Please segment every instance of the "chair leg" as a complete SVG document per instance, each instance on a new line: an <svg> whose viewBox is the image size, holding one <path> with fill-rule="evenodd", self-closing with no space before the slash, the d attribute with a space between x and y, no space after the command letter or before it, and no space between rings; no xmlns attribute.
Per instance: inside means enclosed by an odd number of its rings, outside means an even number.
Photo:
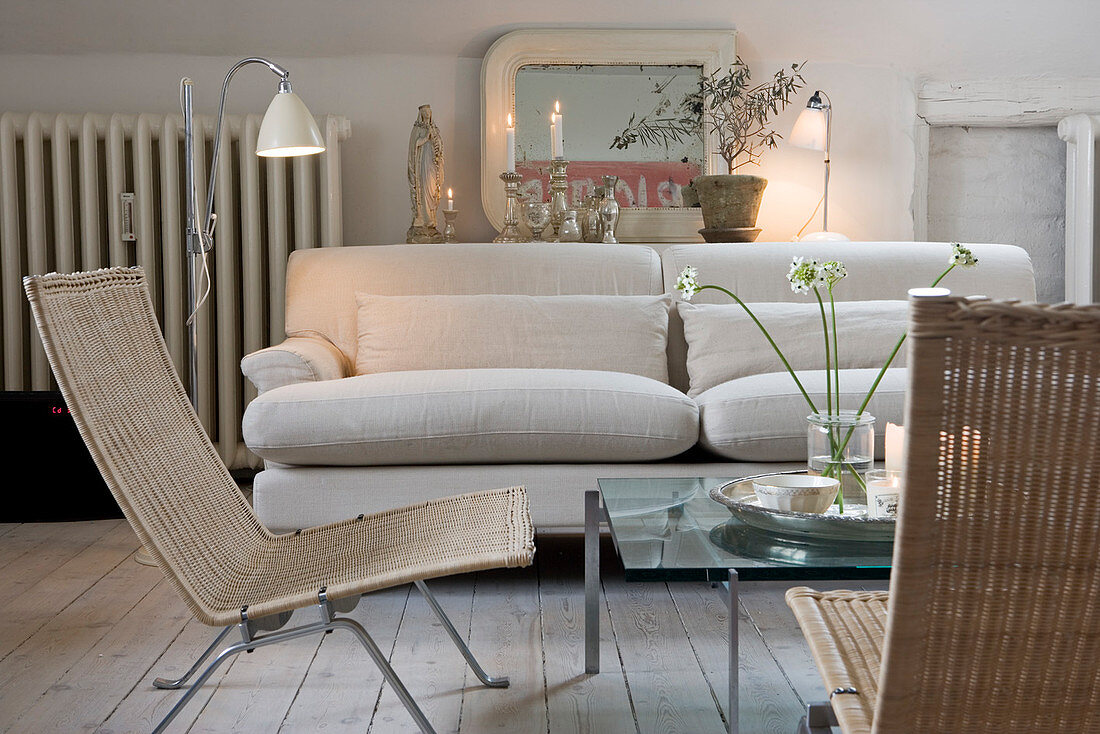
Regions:
<svg viewBox="0 0 1100 734"><path fill-rule="evenodd" d="M249 639L247 629L243 629L246 638L223 649L195 680L185 693L154 730L152 734L161 734L225 660L242 652L314 634L322 633L341 628L351 630L358 638L395 691L423 734L436 734L434 729L366 630L355 621L347 618L333 618L327 604L321 604L322 621ZM231 627L227 627L193 667L196 668L208 657L211 651L224 637ZM193 670L181 679L180 686L192 674ZM247 622L242 622L237 628L247 627Z"/></svg>
<svg viewBox="0 0 1100 734"><path fill-rule="evenodd" d="M355 634L366 649L413 719L424 734L437 734L426 717L393 669L380 649L363 627L357 621L347 618L338 618L329 623L331 627L342 627L351 631Z"/></svg>
<svg viewBox="0 0 1100 734"><path fill-rule="evenodd" d="M801 718L796 734L831 734L833 726L838 724L834 711L829 702L820 702L807 704L807 715Z"/></svg>
<svg viewBox="0 0 1100 734"><path fill-rule="evenodd" d="M491 676L487 674L478 662L434 596L423 581L418 580L414 583L425 598L456 646L462 654L470 668L485 686L495 688L507 688L510 683L508 676Z"/></svg>
<svg viewBox="0 0 1100 734"><path fill-rule="evenodd" d="M159 734L164 731L179 713L185 707L218 667L227 659L255 645L255 643L237 642L221 651L200 675L185 693L153 731L153 734Z"/></svg>
<svg viewBox="0 0 1100 734"><path fill-rule="evenodd" d="M160 689L175 690L182 687L200 667L205 660L211 655L233 627L234 626L227 626L218 634L210 645L199 657L185 674L181 677L175 680L158 677L153 682L154 687Z"/></svg>

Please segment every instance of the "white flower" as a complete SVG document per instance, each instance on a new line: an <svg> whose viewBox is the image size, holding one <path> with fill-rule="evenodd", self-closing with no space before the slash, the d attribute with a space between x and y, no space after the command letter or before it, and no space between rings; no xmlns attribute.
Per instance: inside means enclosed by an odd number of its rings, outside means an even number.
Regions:
<svg viewBox="0 0 1100 734"><path fill-rule="evenodd" d="M831 261L824 263L821 267L821 273L823 274L826 286L830 288L848 275L845 265L839 261Z"/></svg>
<svg viewBox="0 0 1100 734"><path fill-rule="evenodd" d="M972 267L978 265L978 260L973 254L971 250L958 243L953 243L952 255L949 261L949 265L955 265L963 267Z"/></svg>
<svg viewBox="0 0 1100 734"><path fill-rule="evenodd" d="M688 301L701 289L697 280L698 274L697 269L691 266L687 266L682 271L676 281L676 288L680 291L683 300Z"/></svg>
<svg viewBox="0 0 1100 734"><path fill-rule="evenodd" d="M808 293L812 288L825 284L819 263L813 259L806 260L797 256L792 259L791 267L786 277L791 284L792 291L796 293Z"/></svg>

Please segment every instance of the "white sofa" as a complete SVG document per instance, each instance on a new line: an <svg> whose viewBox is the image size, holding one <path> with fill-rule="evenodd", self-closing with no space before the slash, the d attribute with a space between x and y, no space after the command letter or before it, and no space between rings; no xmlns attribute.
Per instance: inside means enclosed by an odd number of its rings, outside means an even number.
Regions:
<svg viewBox="0 0 1100 734"><path fill-rule="evenodd" d="M349 247L296 251L287 265L286 342L246 356L241 367L260 393L244 413L244 440L266 463L254 482L254 503L260 518L275 531L291 530L455 493L522 483L529 491L533 521L541 529L577 529L583 524L583 494L600 477L733 476L804 464L806 403L753 328L746 329L736 310L706 308L730 302L724 295L704 290L684 310L693 344L690 357L673 284L686 265L697 267L701 282L721 284L776 318L776 330L791 337L786 345L813 398L823 404L824 378L816 361L821 335L799 338L812 297L792 293L785 277L792 255L844 260L850 276L836 289L839 300L875 302L840 307L855 309L841 343L842 387L848 408L865 392L882 360L882 344L894 342L908 288L928 285L946 266L951 246L937 243L760 243L721 245L480 244ZM1034 277L1025 251L1008 245L972 245L980 266L955 272L943 283L956 293L1034 300ZM870 406L880 436L886 421L902 421L905 367L891 369ZM723 379L727 363L746 373Z"/></svg>

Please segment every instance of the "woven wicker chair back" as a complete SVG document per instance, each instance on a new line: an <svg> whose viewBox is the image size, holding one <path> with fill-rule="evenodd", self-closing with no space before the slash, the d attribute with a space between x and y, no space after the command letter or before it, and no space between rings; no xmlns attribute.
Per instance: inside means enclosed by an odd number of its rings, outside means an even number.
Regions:
<svg viewBox="0 0 1100 734"><path fill-rule="evenodd" d="M28 277L23 281L50 364L71 414L102 475L136 533L192 609L202 619L223 610L216 600L241 580L227 578L232 569L254 564L272 536L259 522L220 459L193 410L168 355L141 268L114 268L86 273Z"/></svg>
<svg viewBox="0 0 1100 734"><path fill-rule="evenodd" d="M896 540L885 643L873 732L1100 732L1100 307L1047 306L949 298L914 298L910 331L907 478Z"/></svg>

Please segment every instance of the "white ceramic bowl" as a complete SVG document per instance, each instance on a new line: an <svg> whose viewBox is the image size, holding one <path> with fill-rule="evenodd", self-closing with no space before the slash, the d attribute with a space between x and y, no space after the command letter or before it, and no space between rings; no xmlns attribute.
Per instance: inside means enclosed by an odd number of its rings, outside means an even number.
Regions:
<svg viewBox="0 0 1100 734"><path fill-rule="evenodd" d="M759 478L753 481L753 488L763 507L784 512L824 513L835 500L840 486L839 480L822 476L794 474L790 475L773 475Z"/></svg>

